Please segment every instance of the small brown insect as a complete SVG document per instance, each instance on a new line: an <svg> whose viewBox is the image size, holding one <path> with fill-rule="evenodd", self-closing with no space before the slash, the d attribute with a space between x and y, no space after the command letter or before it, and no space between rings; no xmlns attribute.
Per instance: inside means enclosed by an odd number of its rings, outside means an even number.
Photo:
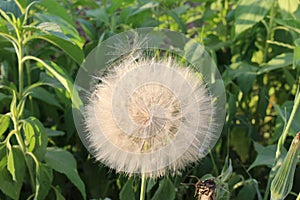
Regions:
<svg viewBox="0 0 300 200"><path fill-rule="evenodd" d="M195 190L195 197L198 196L198 200L216 200L216 185L215 178L211 179L207 179L203 181L198 178L199 177L193 176L189 176L198 180L194 185L196 189Z"/></svg>

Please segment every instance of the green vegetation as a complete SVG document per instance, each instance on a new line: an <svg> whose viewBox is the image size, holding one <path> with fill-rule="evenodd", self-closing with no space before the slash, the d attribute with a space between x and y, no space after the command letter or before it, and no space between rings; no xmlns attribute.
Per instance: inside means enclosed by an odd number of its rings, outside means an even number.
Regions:
<svg viewBox="0 0 300 200"><path fill-rule="evenodd" d="M215 177L217 199L234 199L238 200L265 199L296 199L300 191L299 151L300 145L295 136L300 130L300 8L299 0L194 0L188 1L170 0L162 1L130 0L126 1L62 0L1 0L0 5L0 199L103 199L107 198L125 200L138 199L142 180L138 177L128 177L118 174L93 160L79 139L73 122L71 97L76 73L85 57L100 42L120 32L134 28L149 27L167 28L184 34L205 45L206 49L217 64L225 84L227 99L227 116L223 131L218 143L208 156L197 164L188 168L179 175L146 181L146 199L195 199L194 194L195 188L181 183L196 183L191 175L204 179ZM81 104L79 98L73 105L76 110Z"/></svg>

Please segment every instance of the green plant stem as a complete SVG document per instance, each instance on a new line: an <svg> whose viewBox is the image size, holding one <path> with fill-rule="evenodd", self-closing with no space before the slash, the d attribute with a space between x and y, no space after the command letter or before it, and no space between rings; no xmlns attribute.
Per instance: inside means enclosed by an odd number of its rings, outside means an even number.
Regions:
<svg viewBox="0 0 300 200"><path fill-rule="evenodd" d="M270 19L269 23L266 27L267 31L267 37L265 41L265 45L263 55L263 62L266 63L268 58L268 56L269 42L267 41L273 40L273 33L274 19L276 12L277 1L274 1L272 6L271 8L270 15Z"/></svg>
<svg viewBox="0 0 300 200"><path fill-rule="evenodd" d="M295 115L300 103L300 93L299 88L298 88L294 101L294 105L290 116L288 121L284 129L282 134L279 139L277 146L276 154L274 163L270 173L266 189L265 191L264 200L267 200L268 198L269 193L272 181L276 170L275 167L277 166L276 164L280 156L281 150L284 145L288 132L292 124L293 120L295 117Z"/></svg>
<svg viewBox="0 0 300 200"><path fill-rule="evenodd" d="M140 196L140 200L145 200L145 196L146 184L146 175L144 174L142 174L142 178L141 182L142 180L141 185Z"/></svg>
<svg viewBox="0 0 300 200"><path fill-rule="evenodd" d="M210 154L209 152L212 163L213 167L213 172L214 172L217 177L219 172L218 170L218 167L217 166L213 155L211 151Z"/></svg>

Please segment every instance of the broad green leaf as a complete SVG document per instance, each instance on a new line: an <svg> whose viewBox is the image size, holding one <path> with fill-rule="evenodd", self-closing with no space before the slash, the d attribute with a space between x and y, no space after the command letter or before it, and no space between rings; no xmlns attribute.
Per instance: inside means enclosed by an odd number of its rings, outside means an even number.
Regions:
<svg viewBox="0 0 300 200"><path fill-rule="evenodd" d="M268 12L272 6L274 0L241 0L238 5L234 11L234 13L236 21L235 31L236 35L238 35L244 31L250 28L257 23L263 19Z"/></svg>
<svg viewBox="0 0 300 200"><path fill-rule="evenodd" d="M78 189L81 193L84 199L86 199L85 185L84 184L79 175L77 171L77 166L76 161L71 153L67 151L60 148L52 147L48 148L47 147L47 151L45 155L45 160L48 165L58 172L65 174L68 178Z"/></svg>
<svg viewBox="0 0 300 200"><path fill-rule="evenodd" d="M248 171L255 167L264 165L268 167L272 167L273 164L275 159L275 154L277 146L278 145L270 145L265 147L261 145L258 143L254 142L254 147L257 153L257 156L255 160L248 169Z"/></svg>
<svg viewBox="0 0 300 200"><path fill-rule="evenodd" d="M20 194L25 174L25 169L26 171L25 164L23 154L19 148L13 147L12 146L11 151L12 151L14 156L13 156L15 163L18 163L14 166L15 170L15 175L16 181L13 180L11 175L9 171L8 170L6 165L0 165L0 189L4 194L13 199L19 199Z"/></svg>
<svg viewBox="0 0 300 200"><path fill-rule="evenodd" d="M257 71L257 74L263 74L263 73L278 69L285 67L290 66L293 64L293 53L284 53L282 54L281 54L272 59L265 65Z"/></svg>
<svg viewBox="0 0 300 200"><path fill-rule="evenodd" d="M0 113L0 138L1 136L8 128L10 124L10 117L7 115L1 115Z"/></svg>
<svg viewBox="0 0 300 200"><path fill-rule="evenodd" d="M38 163L38 166L36 166L36 191L35 195L34 200L44 200L47 195L51 187L52 182L53 178L53 173L52 168L51 168L47 165L42 163Z"/></svg>
<svg viewBox="0 0 300 200"><path fill-rule="evenodd" d="M22 122L24 122L23 126L23 130L26 138L25 143L27 147L28 151L33 152L38 159L39 160L43 160L45 154L48 141L48 137L43 125L42 124L39 120L34 117L29 117Z"/></svg>
<svg viewBox="0 0 300 200"><path fill-rule="evenodd" d="M119 195L120 200L134 200L135 198L135 193L133 187L133 183L134 179L132 178L130 178L125 184L122 188L121 191Z"/></svg>
<svg viewBox="0 0 300 200"><path fill-rule="evenodd" d="M160 181L158 189L155 193L152 199L153 200L159 200L166 199L171 200L175 199L175 187L171 180L170 179L165 177L162 181Z"/></svg>
<svg viewBox="0 0 300 200"><path fill-rule="evenodd" d="M45 102L51 105L55 106L59 108L61 108L61 107L59 103L55 97L49 92L43 88L41 87L37 87L33 89L30 92L31 96L35 98Z"/></svg>

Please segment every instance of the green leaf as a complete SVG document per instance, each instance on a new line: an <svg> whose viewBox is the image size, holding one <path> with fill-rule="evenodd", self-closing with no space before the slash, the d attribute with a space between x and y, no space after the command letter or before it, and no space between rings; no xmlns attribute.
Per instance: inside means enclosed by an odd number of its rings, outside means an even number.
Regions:
<svg viewBox="0 0 300 200"><path fill-rule="evenodd" d="M236 198L236 200L243 200L248 199L246 200L251 200L255 198L256 191L257 191L256 189L257 181L253 179L249 179L244 182L244 186L242 188L239 192Z"/></svg>
<svg viewBox="0 0 300 200"><path fill-rule="evenodd" d="M51 105L55 106L59 108L62 108L59 103L53 95L43 88L39 87L37 87L33 89L30 92L31 96L35 98L45 102Z"/></svg>
<svg viewBox="0 0 300 200"><path fill-rule="evenodd" d="M40 20L44 20L36 26L28 26L24 27L25 30L33 32L33 33L30 39L41 39L47 41L60 48L79 64L83 63L84 55L82 49L83 41L80 37L76 29L72 26L62 19L55 16L50 16L39 14Z"/></svg>
<svg viewBox="0 0 300 200"><path fill-rule="evenodd" d="M51 148L47 148L47 151L45 156L45 160L47 164L55 170L66 175L71 182L76 186L81 193L84 199L86 199L86 195L85 188L84 184L79 175L77 171L77 166L76 161L71 153L65 150L59 148L53 147L49 147Z"/></svg>
<svg viewBox="0 0 300 200"><path fill-rule="evenodd" d="M240 157L240 159L244 162L248 159L249 155L249 149L251 145L251 139L246 131L247 131L247 129L243 127L234 127L231 132L231 136L230 137L232 138L231 141L230 140L232 146L235 151Z"/></svg>
<svg viewBox="0 0 300 200"><path fill-rule="evenodd" d="M299 2L298 4L298 0L278 0L278 3L280 10L281 8L282 14L284 17L285 18L289 18L287 17L293 16L294 12L296 12L298 8Z"/></svg>
<svg viewBox="0 0 300 200"><path fill-rule="evenodd" d="M277 146L278 145L270 145L265 147L255 142L254 143L254 147L257 153L257 156L255 160L248 169L248 171L255 167L265 165L268 167L272 167L273 164L275 159L275 154Z"/></svg>
<svg viewBox="0 0 300 200"><path fill-rule="evenodd" d="M293 63L293 53L285 53L281 54L272 59L265 65L257 71L257 74L261 74L274 70L289 66L291 66Z"/></svg>
<svg viewBox="0 0 300 200"><path fill-rule="evenodd" d="M10 117L8 115L4 115L0 114L0 137L1 137L3 133L7 130L10 124Z"/></svg>
<svg viewBox="0 0 300 200"><path fill-rule="evenodd" d="M290 29L298 33L300 33L300 22L298 20L290 19L285 19L287 20L281 19L276 19L278 18L274 19L275 22L281 25L285 26Z"/></svg>
<svg viewBox="0 0 300 200"><path fill-rule="evenodd" d="M169 178L165 178L161 181L160 181L158 189L155 193L152 199L153 200L159 200L166 199L170 200L175 199L175 187L172 182Z"/></svg>
<svg viewBox="0 0 300 200"><path fill-rule="evenodd" d="M51 168L47 165L42 163L38 163L38 166L36 166L36 191L35 195L34 200L44 200L47 195L51 187L52 182L53 178L53 173L52 168Z"/></svg>
<svg viewBox="0 0 300 200"><path fill-rule="evenodd" d="M263 19L268 12L272 6L274 0L241 0L238 5L234 11L234 13L236 21L235 31L236 35L238 35L244 31L250 28Z"/></svg>
<svg viewBox="0 0 300 200"><path fill-rule="evenodd" d="M281 107L277 106L279 105L274 105L274 107L276 111L278 114L278 116L276 120L276 124L275 135L278 136L281 134L286 124L285 124L288 120L290 117L294 104L294 102L292 101L287 101L281 105ZM289 135L294 136L300 129L300 124L299 120L293 120L291 126L289 130ZM300 109L299 107L296 111L295 115L295 119L300 119ZM278 139L277 137L276 139Z"/></svg>
<svg viewBox="0 0 300 200"><path fill-rule="evenodd" d="M45 14L49 14L55 16L57 16L68 22L70 24L74 26L75 26L73 19L65 8L56 0L41 0L34 6L43 13Z"/></svg>
<svg viewBox="0 0 300 200"><path fill-rule="evenodd" d="M11 175L6 166L7 165L0 165L0 188L3 193L13 199L19 199L20 194L25 174L25 163L24 159L23 154L19 148L13 147L12 146L11 150L13 153L14 164L15 163L17 164L14 166L15 174L16 181L13 180Z"/></svg>
<svg viewBox="0 0 300 200"><path fill-rule="evenodd" d="M133 187L133 183L134 179L132 178L130 178L125 184L122 188L121 191L119 195L120 200L134 200L135 198L135 193Z"/></svg>
<svg viewBox="0 0 300 200"><path fill-rule="evenodd" d="M15 162L14 153L13 149L12 149L10 144L8 144L8 148L9 152L8 150L7 163L7 168L10 173L12 177L13 181L16 181L15 167L16 163Z"/></svg>
<svg viewBox="0 0 300 200"><path fill-rule="evenodd" d="M65 200L65 199L58 189L54 187L51 188L54 190L56 198L56 200Z"/></svg>
<svg viewBox="0 0 300 200"><path fill-rule="evenodd" d="M84 41L80 36L74 24L70 23L69 23L65 20L55 15L48 15L39 13L35 15L41 23L36 26L41 30L47 31L64 39L69 38L67 39L75 43L78 47L82 48Z"/></svg>
<svg viewBox="0 0 300 200"><path fill-rule="evenodd" d="M28 151L33 152L38 159L39 160L43 160L45 154L48 141L48 137L42 124L39 120L34 117L30 117L24 120L23 129L26 138L25 143L27 147Z"/></svg>
<svg viewBox="0 0 300 200"><path fill-rule="evenodd" d="M293 61L293 68L295 68L299 66L300 66L300 38L296 39L298 40L294 40L296 41L294 42L296 46L295 47L294 52L293 56L294 54Z"/></svg>
<svg viewBox="0 0 300 200"><path fill-rule="evenodd" d="M2 1L4 0L0 1L0 10L1 8L4 12L9 13L14 13L12 14L16 17L19 17L21 14L21 12L18 6L15 1Z"/></svg>
<svg viewBox="0 0 300 200"><path fill-rule="evenodd" d="M46 134L47 132L48 137L52 137L61 136L65 135L65 132L57 130L53 130L48 128L45 128Z"/></svg>

